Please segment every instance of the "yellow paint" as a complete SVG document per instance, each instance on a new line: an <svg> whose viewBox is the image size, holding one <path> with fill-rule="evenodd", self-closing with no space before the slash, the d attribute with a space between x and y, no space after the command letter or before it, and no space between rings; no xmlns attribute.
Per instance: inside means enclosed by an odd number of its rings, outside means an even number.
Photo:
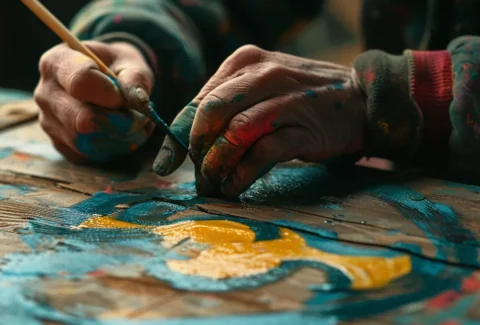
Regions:
<svg viewBox="0 0 480 325"><path fill-rule="evenodd" d="M110 229L134 229L147 228L147 227L127 222L116 220L116 214L111 216L103 216L93 217L85 221L78 226L80 228L89 228Z"/></svg>
<svg viewBox="0 0 480 325"><path fill-rule="evenodd" d="M168 245L173 245L186 238L194 242L210 246L197 256L187 260L167 260L168 267L174 271L184 274L201 276L216 279L221 279L250 276L265 273L278 267L285 261L307 261L318 262L328 265L341 271L352 280L352 289L369 289L378 288L386 285L393 280L405 275L411 271L411 261L408 255L389 258L385 257L347 256L329 253L308 246L304 239L296 233L286 228L280 228L280 239L261 241L255 241L255 233L247 226L240 223L226 220L198 220L188 221L157 227L152 229L154 233L162 236ZM116 220L114 216L106 216L94 217L83 222L79 227L111 229L151 229L152 227L143 226L131 223Z"/></svg>
<svg viewBox="0 0 480 325"><path fill-rule="evenodd" d="M212 220L213 221L189 221L161 227L154 229L155 233L163 236L166 241L172 244L188 237L193 241L211 246L196 257L188 260L173 260L167 261L168 267L177 272L190 275L197 275L217 279L251 276L267 272L279 266L284 261L291 261L300 260L321 262L340 270L352 280L352 289L368 289L381 287L411 271L411 260L407 255L391 258L382 257L346 256L328 253L309 247L303 238L295 232L285 228L280 228L280 239L255 242L255 234L249 227L236 222Z"/></svg>

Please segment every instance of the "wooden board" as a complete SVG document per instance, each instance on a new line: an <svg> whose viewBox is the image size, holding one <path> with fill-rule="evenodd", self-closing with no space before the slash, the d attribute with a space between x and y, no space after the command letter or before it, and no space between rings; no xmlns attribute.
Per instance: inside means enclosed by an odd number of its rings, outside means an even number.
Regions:
<svg viewBox="0 0 480 325"><path fill-rule="evenodd" d="M0 100L0 130L2 130L29 120L35 119L38 115L38 108L36 104L31 100L26 100L21 102L3 103Z"/></svg>
<svg viewBox="0 0 480 325"><path fill-rule="evenodd" d="M256 183L252 189L235 202L199 197L194 191L192 167L188 161L172 176L163 179L151 173L149 160L134 169L128 161L112 170L75 166L65 161L54 150L35 121L3 131L0 135L0 311L3 323L14 324L175 324L374 324L475 324L480 323L479 220L479 187L423 178L410 178L365 168L337 169L305 165L294 162L280 166Z"/></svg>

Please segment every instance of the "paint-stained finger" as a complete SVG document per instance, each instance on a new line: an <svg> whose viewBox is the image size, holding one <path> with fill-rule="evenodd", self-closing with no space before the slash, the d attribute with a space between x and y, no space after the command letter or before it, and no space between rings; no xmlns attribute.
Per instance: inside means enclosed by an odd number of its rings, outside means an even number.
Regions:
<svg viewBox="0 0 480 325"><path fill-rule="evenodd" d="M199 105L192 128L190 139L190 145L193 156L201 160L217 139L235 116L270 98L274 98L293 90L298 86L293 79L288 78L288 71L281 66L277 65L263 66L263 70L253 72L249 72L237 78L232 79L218 87L205 97Z"/></svg>
<svg viewBox="0 0 480 325"><path fill-rule="evenodd" d="M260 138L273 132L278 128L283 126L288 121L296 121L292 114L293 110L289 109L289 101L284 97L277 97L267 101L259 103L251 108L236 115L229 123L227 127L224 131L217 139L203 159L202 163L201 174L214 188L218 188L222 180L236 167L243 156L254 144Z"/></svg>
<svg viewBox="0 0 480 325"><path fill-rule="evenodd" d="M296 158L301 155L303 146L298 144L308 142L309 133L304 129L295 127L286 127L278 130L271 134L261 138L248 152L232 172L223 181L221 185L222 194L228 197L233 197L237 196L249 188L255 181L263 176L275 166L275 164L288 161Z"/></svg>
<svg viewBox="0 0 480 325"><path fill-rule="evenodd" d="M89 103L105 108L113 109L122 107L123 99L121 93L113 81L107 76L98 70L89 62L83 62L85 63L80 63L73 69L69 71L62 71L57 74L57 80L61 87L69 94L76 99L82 102Z"/></svg>
<svg viewBox="0 0 480 325"><path fill-rule="evenodd" d="M153 169L159 176L165 176L172 173L182 164L186 157L188 152L167 136L166 136L163 144L153 164ZM198 107L194 103L190 103L178 114L171 125L170 129L182 142L188 146L191 127Z"/></svg>

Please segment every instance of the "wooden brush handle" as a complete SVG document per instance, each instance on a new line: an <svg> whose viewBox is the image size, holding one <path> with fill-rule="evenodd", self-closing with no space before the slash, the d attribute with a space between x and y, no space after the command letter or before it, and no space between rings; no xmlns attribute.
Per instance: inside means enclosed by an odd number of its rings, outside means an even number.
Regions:
<svg viewBox="0 0 480 325"><path fill-rule="evenodd" d="M75 50L82 53L90 58L95 61L101 71L106 74L115 79L116 79L116 75L111 71L103 61L88 48L80 42L80 40L73 35L50 11L37 0L21 0L26 6L70 47Z"/></svg>

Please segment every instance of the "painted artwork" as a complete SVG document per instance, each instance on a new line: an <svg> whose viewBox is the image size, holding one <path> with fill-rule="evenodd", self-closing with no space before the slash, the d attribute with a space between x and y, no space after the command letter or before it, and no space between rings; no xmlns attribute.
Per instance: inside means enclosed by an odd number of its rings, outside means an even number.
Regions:
<svg viewBox="0 0 480 325"><path fill-rule="evenodd" d="M146 167L131 173L74 166L39 148L47 145L37 134L29 135L20 128L3 134L0 143L0 200L0 324L72 324L76 325L127 324L407 324L469 325L480 323L480 279L478 199L480 188L437 180L388 179L384 174L363 169L339 170L323 166L307 166L295 163L279 166L263 178L237 200L229 201L197 197L190 165L186 164L178 173L168 178L158 178Z"/></svg>

